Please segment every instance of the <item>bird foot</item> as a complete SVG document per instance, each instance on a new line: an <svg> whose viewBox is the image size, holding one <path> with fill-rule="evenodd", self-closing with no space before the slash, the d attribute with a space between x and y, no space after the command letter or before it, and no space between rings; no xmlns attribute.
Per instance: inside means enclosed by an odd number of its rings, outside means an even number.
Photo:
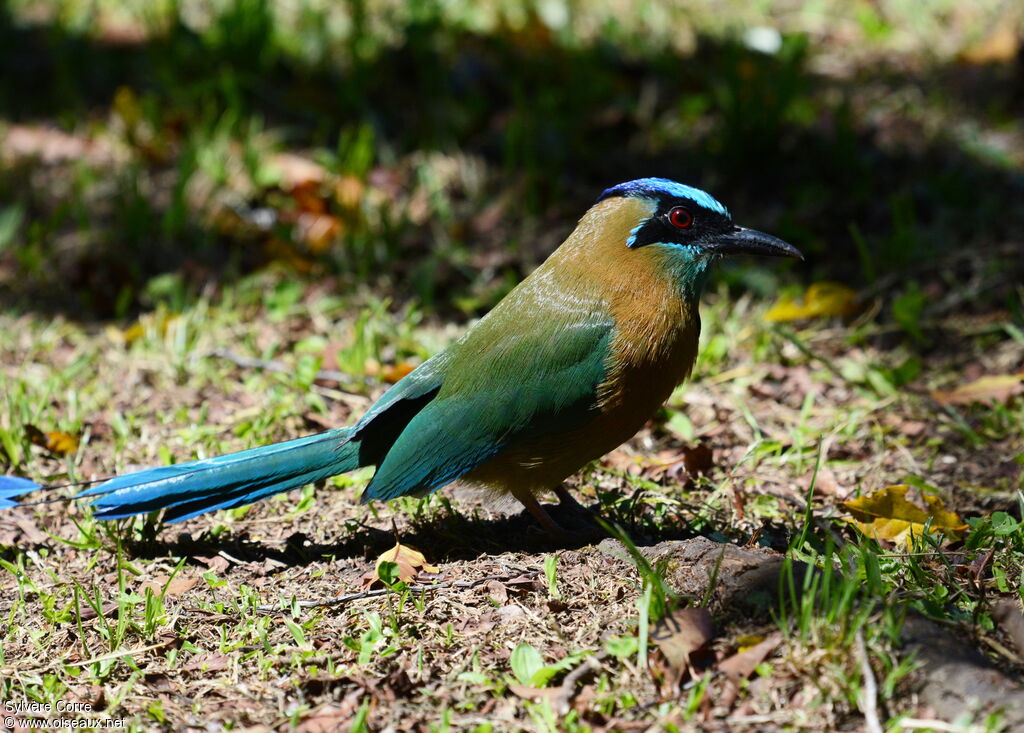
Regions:
<svg viewBox="0 0 1024 733"><path fill-rule="evenodd" d="M559 501L558 509L574 517L584 519L589 522L592 522L595 515L590 509L580 504L564 486L560 486L553 490Z"/></svg>
<svg viewBox="0 0 1024 733"><path fill-rule="evenodd" d="M568 546L580 546L594 543L607 537L606 531L594 522L587 525L574 525L570 527L559 526L556 532L548 531L549 536L560 544Z"/></svg>
<svg viewBox="0 0 1024 733"><path fill-rule="evenodd" d="M554 509L562 522L556 521L531 493L523 497L517 497L529 512L545 530L550 537L558 543L575 545L586 544L604 537L606 533L594 520L594 514L574 500L561 486L556 492L562 502Z"/></svg>

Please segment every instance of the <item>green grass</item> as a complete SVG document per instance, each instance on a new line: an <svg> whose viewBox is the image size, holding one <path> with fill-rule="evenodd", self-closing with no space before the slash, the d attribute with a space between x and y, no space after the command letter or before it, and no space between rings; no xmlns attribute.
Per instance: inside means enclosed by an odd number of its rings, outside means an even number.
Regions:
<svg viewBox="0 0 1024 733"><path fill-rule="evenodd" d="M971 493L947 472L950 443L926 439L910 440L879 417L889 411L927 421L935 435L952 435L968 450L1002 450L1021 422L1020 404L957 408L963 426L913 392L882 388L867 376L891 356L858 348L859 337L832 326L812 326L786 336L757 322L758 304L735 310L723 291L705 310L708 346L695 378L648 434L656 448L634 444L640 473L607 465L586 473L580 491L601 501L602 511L642 539L678 535L683 526L723 539L787 548L788 538L803 538L790 555L822 570L807 577L803 594L785 599L775 622L789 633L782 655L762 671L794 669L818 691L814 708L834 721L855 713L861 678L851 646L862 636L895 722L902 713L899 683L914 664L893 646L904 613L913 610L995 640L990 599L1019 592L1024 562L1024 531L1017 517L1020 485L1003 479ZM419 668L422 647L462 656L469 639L430 612L436 601L407 592L332 615L295 609L280 617L256 611L268 603L290 610L293 599L330 598L340 569L352 583L364 564L343 545L277 566L270 579L259 576L260 560L226 561L207 570L172 547L138 555L152 534L143 520L97 524L82 508L40 507L31 521L48 533L41 543L10 545L1 557L10 605L4 609L3 660L20 672L2 694L52 702L83 685L101 685L140 727L181 711L155 708L143 690L155 669L184 683L183 665L226 654L228 667L264 685L283 676L300 686L310 679L383 674L398 667ZM22 316L4 323L3 362L22 366L3 375L5 452L21 457L12 469L50 482L223 452L318 429L302 416L312 413L340 424L356 416L351 399L377 394L383 385L355 376L339 389L310 386L321 346L311 324L324 323L328 332L349 334L338 361L356 363L373 353L382 363L429 353L446 333L408 311L379 314L371 331L359 326L358 304L332 295L255 300L258 293L288 293L289 279L268 275L243 281L221 297L195 302L169 321L164 310L143 317L140 333L127 347L112 331ZM324 516L430 534L446 554L427 557L470 574L487 574L464 531L493 513L468 498L448 495L372 508L355 505L360 481L339 477L340 492L310 491L191 521L183 527L199 541L221 543L230 558L248 542L284 549L286 536L296 530L329 547L350 532ZM819 467L863 490L904 480L910 472L899 451L910 451L915 469L969 517L970 530L956 551L924 542L905 552L864 541L836 551L810 515L852 540L832 495L816 493L806 515L788 487L813 475L824 440L830 446ZM717 464L707 475L685 483L646 470L660 460L643 456L681 444L667 425L685 403L696 438L712 432ZM614 649L605 666L631 681L606 680L594 703L609 715L634 716L645 696L643 643L625 655L593 637L590 647L571 644L568 653ZM464 692L452 719L467 720L489 700L509 700L492 662L453 668L449 680ZM578 569L544 556L506 554L496 556L535 568L541 579L538 599L580 597ZM26 424L93 436L67 458L49 456L29 440ZM770 392L777 363L806 373L824 392L797 399ZM292 367L281 373L246 369L202 354L226 343L240 355L280 359ZM655 617L627 603L615 637L641 636ZM857 364L862 378L843 381L820 365L826 341L842 374ZM181 598L166 595L172 579L185 573L200 581ZM550 723L550 708L523 701L522 713L541 727ZM544 656L551 639L525 630L518 640ZM643 583L626 578L624 599L644 598ZM987 556L983 577L968 581L963 570ZM62 629L74 629L76 642L58 653ZM682 708L696 714L701 693L694 687ZM732 348L716 355L714 340L732 333ZM612 592L601 582L591 585L592 603ZM157 537L157 549L181 531L168 526ZM1011 501L998 513L985 509L1000 496ZM751 622L732 619L727 634L737 634ZM291 717L299 721L317 705L299 705ZM981 443L979 448L962 440L965 424ZM317 645L332 637L341 641L331 653ZM155 590L140 588L143 580L163 576ZM814 349L793 349L794 338L816 344ZM845 458L868 450L881 458ZM742 496L743 516L736 514L735 494ZM552 671L555 684L567 667Z"/></svg>

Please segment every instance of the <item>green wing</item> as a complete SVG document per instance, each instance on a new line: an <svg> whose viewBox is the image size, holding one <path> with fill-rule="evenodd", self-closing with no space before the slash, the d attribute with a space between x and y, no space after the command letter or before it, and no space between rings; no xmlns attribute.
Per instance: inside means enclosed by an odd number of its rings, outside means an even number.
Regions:
<svg viewBox="0 0 1024 733"><path fill-rule="evenodd" d="M349 441L358 442L359 466L380 465L399 436L415 416L436 397L442 386L452 355L451 349L435 355L398 382L370 407L354 427Z"/></svg>
<svg viewBox="0 0 1024 733"><path fill-rule="evenodd" d="M494 311L449 349L443 382L437 393L406 425L397 437L364 494L364 500L426 494L462 476L505 449L521 441L565 432L591 418L597 410L597 390L605 378L613 323L600 303L560 302L558 296L547 295L539 309L536 291L510 294Z"/></svg>

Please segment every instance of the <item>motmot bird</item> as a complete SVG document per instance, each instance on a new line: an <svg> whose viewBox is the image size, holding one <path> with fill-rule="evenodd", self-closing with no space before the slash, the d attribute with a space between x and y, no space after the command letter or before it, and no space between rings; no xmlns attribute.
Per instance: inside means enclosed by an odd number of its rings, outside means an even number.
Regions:
<svg viewBox="0 0 1024 733"><path fill-rule="evenodd" d="M264 447L118 476L77 494L91 499L96 517L111 520L164 509L164 521L177 522L206 512L246 504L364 466L377 467L361 501L426 495L454 482L516 497L549 533L562 531L537 500L538 494L554 491L562 503L576 504L561 483L580 468L632 437L691 372L697 352L700 321L697 304L712 264L726 255L749 254L803 258L795 247L771 235L735 225L727 208L703 190L662 178L642 178L607 188L553 253L458 340L420 365L385 393L354 425ZM39 485L24 478L0 477L0 509Z"/></svg>

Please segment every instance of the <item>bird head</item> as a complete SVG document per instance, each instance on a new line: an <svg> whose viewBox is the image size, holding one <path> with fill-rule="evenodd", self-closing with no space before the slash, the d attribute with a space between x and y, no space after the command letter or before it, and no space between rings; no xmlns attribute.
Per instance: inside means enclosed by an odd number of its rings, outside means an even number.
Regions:
<svg viewBox="0 0 1024 733"><path fill-rule="evenodd" d="M699 189L662 178L643 178L620 184L604 191L597 201L618 197L640 199L646 206L647 215L640 220L632 230L624 245L630 249L653 246L671 249L676 256L689 261L709 261L725 255L748 254L802 258L802 254L793 246L769 234L735 225L727 208L709 194Z"/></svg>

